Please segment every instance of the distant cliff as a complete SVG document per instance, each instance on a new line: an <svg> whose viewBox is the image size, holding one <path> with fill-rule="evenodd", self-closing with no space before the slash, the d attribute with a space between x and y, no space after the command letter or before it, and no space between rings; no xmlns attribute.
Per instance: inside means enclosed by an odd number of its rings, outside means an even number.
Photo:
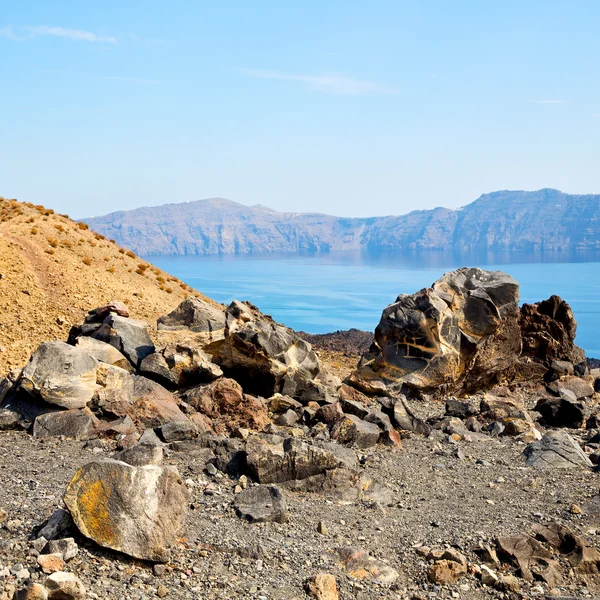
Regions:
<svg viewBox="0 0 600 600"><path fill-rule="evenodd" d="M93 229L142 255L170 254L177 255L246 253L351 250L362 249L476 251L513 251L600 250L600 195L570 195L549 188L537 191L501 191L483 195L471 204L456 210L441 208L412 212L403 216L360 218L344 218L312 213L281 213L259 205L250 207L223 199L211 199L117 212L85 220Z"/></svg>

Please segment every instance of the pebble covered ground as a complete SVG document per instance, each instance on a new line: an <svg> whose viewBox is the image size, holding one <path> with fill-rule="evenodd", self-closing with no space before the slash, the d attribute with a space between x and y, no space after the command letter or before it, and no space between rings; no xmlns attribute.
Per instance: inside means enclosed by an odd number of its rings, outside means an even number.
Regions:
<svg viewBox="0 0 600 600"><path fill-rule="evenodd" d="M416 552L419 544L435 548L454 547L477 565L477 557L470 551L479 542L490 543L497 534L521 534L536 523L558 521L583 534L591 545L600 547L600 523L576 510L599 492L598 474L590 471L539 471L526 466L522 454L524 443L508 438L493 438L457 443L436 430L429 439L414 434L403 440L403 450L378 447L357 453L367 472L392 489L395 499L391 507L358 503L341 503L319 495L284 492L289 514L288 523L249 523L237 517L231 505L239 482L219 472L212 476L206 471L205 454L167 451L165 463L177 466L193 494L184 534L166 565L151 565L102 549L73 532L81 551L66 566L82 580L90 598L138 600L160 597L193 599L208 598L279 599L306 598L305 580L321 571L335 575L341 598L502 598L543 597L548 594L586 598L598 597L599 591L570 579L564 587L551 589L544 584L520 581L520 592L504 592L484 585L472 574L447 587L434 584L426 579L427 561ZM64 489L79 466L96 458L112 455L114 442L86 443L58 439L38 440L23 432L0 432L0 479L2 486L0 509L7 513L0 530L0 590L16 585L16 572L43 581L31 540L35 531L61 503ZM399 577L392 586L350 577L339 564L335 549L350 546L361 549L398 571Z"/></svg>

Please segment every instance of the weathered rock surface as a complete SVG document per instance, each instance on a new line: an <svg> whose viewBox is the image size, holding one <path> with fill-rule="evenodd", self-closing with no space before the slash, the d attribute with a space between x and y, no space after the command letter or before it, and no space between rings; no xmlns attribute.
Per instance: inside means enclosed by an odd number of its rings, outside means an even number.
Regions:
<svg viewBox="0 0 600 600"><path fill-rule="evenodd" d="M133 376L134 383L133 394L133 404L126 408L122 416L128 415L137 424L146 428L153 428L172 421L184 421L188 419L180 409L173 394L159 384L141 376Z"/></svg>
<svg viewBox="0 0 600 600"><path fill-rule="evenodd" d="M152 466L137 467L111 459L89 463L78 470L66 490L64 501L81 533L102 546L116 550L140 559L162 562L168 559L169 551L182 528L188 507L188 492L175 468Z"/></svg>
<svg viewBox="0 0 600 600"><path fill-rule="evenodd" d="M287 505L281 491L277 486L271 485L259 485L250 488L237 494L234 499L233 504L234 508L239 516L251 522L271 522L284 523L288 520L287 513Z"/></svg>
<svg viewBox="0 0 600 600"><path fill-rule="evenodd" d="M232 431L239 427L260 430L269 422L268 414L265 404L255 397L244 394L241 386L234 379L222 378L206 385L201 385L188 390L182 394L182 399L193 408L212 420L215 427L218 432Z"/></svg>
<svg viewBox="0 0 600 600"><path fill-rule="evenodd" d="M46 579L45 584L48 591L48 596L49 600L84 600L86 596L86 590L82 583L74 574L65 572L55 572Z"/></svg>
<svg viewBox="0 0 600 600"><path fill-rule="evenodd" d="M47 403L70 409L85 407L92 398L96 390L96 378L98 363L95 359L82 350L73 347L63 342L43 342L34 353L29 362L23 370L19 385L20 389L24 390L43 399Z"/></svg>
<svg viewBox="0 0 600 600"><path fill-rule="evenodd" d="M305 587L307 594L316 600L339 600L339 596L335 577L333 575L326 573L320 573L306 580Z"/></svg>
<svg viewBox="0 0 600 600"><path fill-rule="evenodd" d="M111 313L106 317L101 326L92 333L92 337L111 345L121 352L130 362L137 369L143 359L154 352L155 348L148 332L148 325L143 321L136 320L123 317Z"/></svg>
<svg viewBox="0 0 600 600"><path fill-rule="evenodd" d="M548 299L534 304L524 304L521 309L520 318L520 326L523 343L522 355L534 358L542 363L549 369L554 361L566 361L572 364L577 364L585 360L585 355L582 349L576 346L574 342L576 334L577 324L570 306L558 296L554 295Z"/></svg>
<svg viewBox="0 0 600 600"><path fill-rule="evenodd" d="M95 418L92 412L88 408L82 409L74 409L62 411L54 411L38 416L34 422L33 429L33 437L64 436L79 439L85 439L91 437L94 433Z"/></svg>
<svg viewBox="0 0 600 600"><path fill-rule="evenodd" d="M305 479L314 475L323 474L327 471L346 466L344 461L330 451L292 438L282 439L278 437L274 443L269 443L258 438L250 438L246 444L247 462L250 473L259 483L279 483L287 481Z"/></svg>
<svg viewBox="0 0 600 600"><path fill-rule="evenodd" d="M328 387L319 381L321 368L317 357L310 345L285 326L278 324L251 304L234 301L226 310L227 322L224 339L216 342L207 347L207 352L213 356L213 361L220 365L226 375L238 381L247 392L266 397L270 397L277 393L308 401L326 397Z"/></svg>
<svg viewBox="0 0 600 600"><path fill-rule="evenodd" d="M365 449L376 445L382 431L376 424L365 421L353 415L346 415L336 422L332 429L331 434L332 439L337 440L339 443L353 445L359 448Z"/></svg>
<svg viewBox="0 0 600 600"><path fill-rule="evenodd" d="M107 343L88 336L81 336L76 339L75 347L85 352L100 362L115 366L129 371L133 370L132 366L128 359L118 350L113 346Z"/></svg>
<svg viewBox="0 0 600 600"><path fill-rule="evenodd" d="M151 354L142 360L139 371L144 375L171 389L187 387L210 382L222 376L223 372L200 347L185 343L176 343L168 345L158 352Z"/></svg>
<svg viewBox="0 0 600 600"><path fill-rule="evenodd" d="M446 274L430 287L411 295L400 295L396 302L385 309L375 332L375 341L369 353L364 356L358 370L354 373L353 384L365 391L370 391L374 382L384 384L390 391L401 391L403 387L426 393L457 393L487 387L512 374L521 350L521 341L519 325L519 287L517 282L505 273L485 271L474 268L464 268Z"/></svg>
<svg viewBox="0 0 600 600"><path fill-rule="evenodd" d="M146 443L140 443L116 453L113 457L115 460L123 462L133 466L140 466L151 465L162 466L163 462L163 450L162 446L153 445Z"/></svg>
<svg viewBox="0 0 600 600"><path fill-rule="evenodd" d="M569 469L582 468L592 468L592 464L587 456L571 436L561 431L550 431L545 434L541 440L530 443L526 448L524 452L527 464L537 468Z"/></svg>
<svg viewBox="0 0 600 600"><path fill-rule="evenodd" d="M196 332L205 332L210 333L217 332L225 328L225 312L197 298L188 298L169 314L162 316L158 319L157 328L160 330L188 330Z"/></svg>

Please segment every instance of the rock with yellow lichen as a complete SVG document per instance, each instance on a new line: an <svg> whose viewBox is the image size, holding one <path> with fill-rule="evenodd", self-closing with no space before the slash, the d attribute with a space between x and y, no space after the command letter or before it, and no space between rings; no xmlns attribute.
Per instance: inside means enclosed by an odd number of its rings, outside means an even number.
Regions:
<svg viewBox="0 0 600 600"><path fill-rule="evenodd" d="M65 494L64 501L81 533L100 545L126 554L138 559L163 562L168 559L170 548L181 531L188 509L189 494L176 468L151 465L137 467L112 459L90 462L79 469L68 486Z"/></svg>

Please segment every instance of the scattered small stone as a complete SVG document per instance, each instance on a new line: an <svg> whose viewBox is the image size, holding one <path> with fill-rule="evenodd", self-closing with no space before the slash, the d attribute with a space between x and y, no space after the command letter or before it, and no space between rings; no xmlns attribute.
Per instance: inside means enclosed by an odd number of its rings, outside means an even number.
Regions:
<svg viewBox="0 0 600 600"><path fill-rule="evenodd" d="M65 568L65 562L61 554L56 553L54 554L41 554L37 557L37 561L43 572L47 574L55 573L61 571Z"/></svg>
<svg viewBox="0 0 600 600"><path fill-rule="evenodd" d="M318 600L339 600L339 595L337 589L336 580L333 575L326 573L320 573L308 579L305 585L305 588L309 596Z"/></svg>
<svg viewBox="0 0 600 600"><path fill-rule="evenodd" d="M86 592L85 588L79 579L74 574L65 572L57 572L50 575L46 580L45 585L49 592L49 596L50 600L82 600L86 597Z"/></svg>
<svg viewBox="0 0 600 600"><path fill-rule="evenodd" d="M323 521L319 521L319 522L317 526L317 530L321 535L326 536L328 535L329 531L326 525Z"/></svg>

